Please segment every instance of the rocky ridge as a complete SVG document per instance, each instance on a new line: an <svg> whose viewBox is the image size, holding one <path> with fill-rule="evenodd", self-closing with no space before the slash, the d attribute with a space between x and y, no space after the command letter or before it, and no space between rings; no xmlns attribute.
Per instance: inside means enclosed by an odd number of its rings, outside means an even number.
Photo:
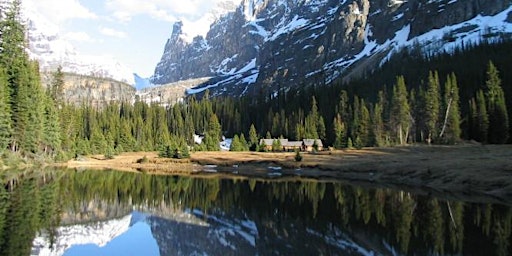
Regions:
<svg viewBox="0 0 512 256"><path fill-rule="evenodd" d="M62 98L67 102L76 105L81 105L86 104L90 106L97 107L103 106L111 102L133 102L136 90L132 85L109 78L102 78L91 76L82 75L70 73L64 73L64 82ZM53 73L43 72L41 76L43 86L46 87L52 82L53 77Z"/></svg>
<svg viewBox="0 0 512 256"><path fill-rule="evenodd" d="M350 75L350 71L359 70L355 75L362 75L388 60L393 53L405 48L420 47L426 55L452 50L464 43L477 43L485 38L490 41L495 38L510 37L512 31L510 2L505 0L490 1L476 0L340 0L244 0L235 10L220 17L212 24L206 37L198 36L191 43L183 39L182 23L175 23L171 37L167 42L161 60L156 67L151 81L156 84L163 84L196 78L211 77L208 81L193 89L187 90L189 94L200 93L207 89L211 89L213 95L243 95L261 91L274 92L294 86L327 84Z"/></svg>

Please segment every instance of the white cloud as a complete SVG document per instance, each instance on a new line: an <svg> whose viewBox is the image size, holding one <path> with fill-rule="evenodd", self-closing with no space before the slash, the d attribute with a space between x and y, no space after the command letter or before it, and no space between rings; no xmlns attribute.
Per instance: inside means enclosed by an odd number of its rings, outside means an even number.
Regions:
<svg viewBox="0 0 512 256"><path fill-rule="evenodd" d="M97 41L90 37L90 35L84 32L69 32L64 35L64 39L72 41L81 42L95 42Z"/></svg>
<svg viewBox="0 0 512 256"><path fill-rule="evenodd" d="M167 21L174 21L178 19L184 19L185 17L193 21L200 19L202 17L218 4L221 3L228 2L225 0L195 0L179 1L171 0L173 1L165 0L107 0L105 4L106 8L112 12L115 17L124 22L131 20L134 16L146 14L156 19ZM227 0L234 4L238 4L240 0Z"/></svg>
<svg viewBox="0 0 512 256"><path fill-rule="evenodd" d="M100 27L99 29L100 33L106 36L114 37L124 39L122 38L127 38L127 34L124 32L120 31L110 28L104 27Z"/></svg>
<svg viewBox="0 0 512 256"><path fill-rule="evenodd" d="M39 13L45 17L53 23L58 25L67 20L74 19L96 19L97 15L85 7L77 0L25 0L22 2L26 10L30 12L35 12Z"/></svg>
<svg viewBox="0 0 512 256"><path fill-rule="evenodd" d="M153 1L129 0L107 0L105 4L107 10L111 11L113 17L122 22L126 22L130 21L133 17L146 14L156 19L162 20L169 21L175 20L175 17L170 13L169 8L166 8L166 3L171 1L163 1L159 0Z"/></svg>
<svg viewBox="0 0 512 256"><path fill-rule="evenodd" d="M233 6L239 5L240 0L189 0L185 1L153 0L107 0L105 4L106 9L110 11L112 16L118 21L123 23L128 22L133 18L140 15L147 15L155 19L170 22L174 22L178 20L182 20L184 24L184 29L190 39L198 35L205 35L209 29L209 25L214 21L218 12L217 7L219 3L224 3L228 2ZM212 12L215 8L216 11Z"/></svg>

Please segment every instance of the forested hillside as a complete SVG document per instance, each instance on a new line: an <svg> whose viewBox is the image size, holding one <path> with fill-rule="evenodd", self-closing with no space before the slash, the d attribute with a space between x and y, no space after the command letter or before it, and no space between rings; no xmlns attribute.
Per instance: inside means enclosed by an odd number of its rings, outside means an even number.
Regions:
<svg viewBox="0 0 512 256"><path fill-rule="evenodd" d="M134 102L113 102L106 106L93 106L85 103L78 107L66 104L62 96L63 74L59 71L54 74L51 84L45 92L42 86L37 62L29 60L25 48L25 29L19 19L19 1L15 1L11 9L2 14L0 49L0 150L31 157L57 157L62 160L79 155L95 153L110 156L126 151L150 151L167 149L219 150L219 141L223 135L229 137L236 136L237 150L257 149L258 139L263 137L296 139L321 138L325 145L337 148L402 145L412 143L456 144L466 140L500 144L510 142L511 135L512 91L512 74L506 71L512 59L512 42L507 40L464 47L452 53L426 57L413 50L400 53L379 68L367 74L361 79L321 86L301 84L271 95L261 93L256 96L236 98L230 97L210 97L208 91L200 98L191 97L182 102L169 107L148 104L138 100ZM205 135L202 145L195 145L193 134Z"/></svg>

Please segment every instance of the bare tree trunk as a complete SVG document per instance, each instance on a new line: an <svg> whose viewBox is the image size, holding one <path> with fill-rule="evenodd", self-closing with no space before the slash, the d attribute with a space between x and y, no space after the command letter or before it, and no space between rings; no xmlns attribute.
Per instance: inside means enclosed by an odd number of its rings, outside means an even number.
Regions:
<svg viewBox="0 0 512 256"><path fill-rule="evenodd" d="M450 100L448 104L446 112L443 126L440 134L439 136L441 139L444 134L446 127L447 123L450 110L453 98L450 98Z"/></svg>
<svg viewBox="0 0 512 256"><path fill-rule="evenodd" d="M402 126L400 123L399 128L399 135L400 145L403 145L403 135L402 130Z"/></svg>

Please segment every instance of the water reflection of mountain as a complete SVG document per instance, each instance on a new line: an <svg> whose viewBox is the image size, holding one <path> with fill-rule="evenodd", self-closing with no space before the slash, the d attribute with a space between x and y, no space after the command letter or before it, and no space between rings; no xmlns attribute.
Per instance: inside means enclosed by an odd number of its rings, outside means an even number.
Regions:
<svg viewBox="0 0 512 256"><path fill-rule="evenodd" d="M28 254L38 231L46 232L49 244L55 243L65 212L80 213L98 221L101 214L92 215L83 211L84 202L99 200L103 212L122 213L121 209L131 209L132 215L129 230L117 237L129 236L137 229L153 239L161 255L223 252L228 255L247 254L364 254L369 253L382 254L423 255L440 254L511 255L512 208L506 205L443 200L425 195L417 195L397 190L354 187L339 183L328 183L313 181L268 181L195 178L191 177L157 176L133 173L85 172L70 172L52 179L26 178L0 192L0 255ZM117 210L107 208L118 203Z"/></svg>
<svg viewBox="0 0 512 256"><path fill-rule="evenodd" d="M116 238L127 231L130 227L131 215L128 215L122 218L103 221L92 222L84 224L78 224L59 227L53 240L48 237L48 234L44 233L41 234L34 239L31 255L63 255L66 251L74 246L81 245L94 245L98 247L103 247Z"/></svg>
<svg viewBox="0 0 512 256"><path fill-rule="evenodd" d="M264 225L256 225L260 220L255 221L244 219L238 219L234 216L220 215L205 215L196 209L192 214L203 219L207 225L197 225L193 223L186 223L159 217L149 217L148 221L152 228L153 234L159 245L161 255L298 255L336 255L341 253L345 255L367 255L372 253L383 254L392 254L392 248L380 245L382 240L368 232L362 231L357 239L330 223L323 222L315 227L308 226L292 220L278 223L268 220L261 220ZM364 241L359 244L357 240Z"/></svg>

